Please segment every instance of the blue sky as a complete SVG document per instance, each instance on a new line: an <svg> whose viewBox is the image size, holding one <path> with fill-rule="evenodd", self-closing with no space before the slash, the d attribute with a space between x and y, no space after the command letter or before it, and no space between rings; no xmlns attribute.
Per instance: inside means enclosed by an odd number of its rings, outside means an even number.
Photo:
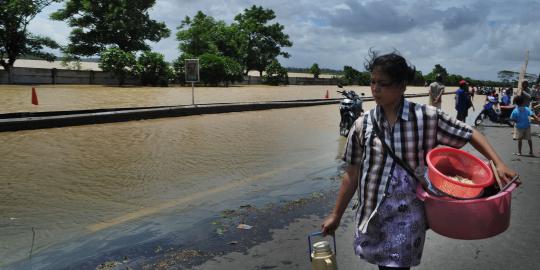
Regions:
<svg viewBox="0 0 540 270"><path fill-rule="evenodd" d="M504 69L518 71L523 62L526 48L530 51L528 73L540 74L540 1L526 0L469 0L449 1L405 0L340 1L328 0L321 2L309 0L274 0L258 1L236 0L157 0L150 14L153 19L165 22L172 33L170 37L157 43L149 43L153 50L164 54L167 60L171 61L181 55L175 37L176 29L185 16L192 16L199 10L217 19L230 23L235 15L254 4L275 10L277 22L282 24L294 45L284 50L291 54L291 58L279 60L286 67L308 67L316 62L322 67L341 69L347 64L363 71L363 63L369 48L384 52L396 49L414 65L425 74L429 73L435 64L441 64L451 73L479 79L497 80L497 72ZM63 45L67 43L70 30L66 23L48 20L48 16L62 4L56 4L47 8L34 19L29 27L31 33L47 35Z"/></svg>

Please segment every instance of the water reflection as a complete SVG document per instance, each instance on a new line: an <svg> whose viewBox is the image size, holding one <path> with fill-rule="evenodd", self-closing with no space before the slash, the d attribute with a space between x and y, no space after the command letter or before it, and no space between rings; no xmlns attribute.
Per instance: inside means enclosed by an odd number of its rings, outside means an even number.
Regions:
<svg viewBox="0 0 540 270"><path fill-rule="evenodd" d="M339 114L337 104L312 107L172 118L39 130L0 133L0 139L3 143L0 149L0 242L0 266L27 257L32 241L32 227L37 231L33 253L39 254L55 244L86 235L94 231L154 215L171 208L187 209L211 199L219 200L224 196L241 196L235 192L244 184L258 183L257 189L278 184L287 185L287 181L306 178L311 173L335 164L335 159L341 157L345 141L338 133ZM247 94L249 99L291 99L303 97L316 98L322 96L324 87L289 88L284 87L273 93L267 93L261 88ZM208 89L207 101L233 101L244 96L220 96ZM150 101L137 106L160 105L168 98L141 98L137 92L132 99ZM94 98L100 102L87 104L75 97L65 98L80 102L71 108L104 104L105 97ZM444 96L442 108L454 114L452 96ZM130 105L127 95L123 101L105 103L109 106ZM375 105L368 101L364 107L367 111ZM279 195L287 190L274 190L272 194ZM155 95L153 88L142 96ZM80 93L95 90L81 87ZM416 102L426 102L428 98L417 98ZM59 108L60 103L54 103L49 108ZM26 105L10 107L25 110ZM50 87L51 93L62 87ZM241 88L244 94L250 88ZM478 96L474 102L482 102Z"/></svg>

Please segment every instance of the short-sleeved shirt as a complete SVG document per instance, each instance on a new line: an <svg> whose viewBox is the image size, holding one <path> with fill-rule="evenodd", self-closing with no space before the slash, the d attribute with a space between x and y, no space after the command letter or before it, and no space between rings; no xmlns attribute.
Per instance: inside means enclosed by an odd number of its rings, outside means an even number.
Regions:
<svg viewBox="0 0 540 270"><path fill-rule="evenodd" d="M527 107L523 106L524 107L516 107L512 112L510 118L516 122L516 128L521 129L526 129L530 127L530 122L529 117L535 114Z"/></svg>
<svg viewBox="0 0 540 270"><path fill-rule="evenodd" d="M413 169L423 173L425 166L425 157L428 151L439 145L444 145L459 148L469 142L472 136L472 128L463 122L459 121L440 110L434 107L407 101L403 98L398 113L398 118L394 126L390 127L384 117L382 109L379 105L356 120L348 137L343 158L346 163L360 166L358 195L359 201L359 221L358 228L364 233L368 223L373 216L386 193L389 179L395 169L396 165L391 156L384 151L381 139L376 136L372 128L371 113L375 116L387 144L395 153L399 157Z"/></svg>
<svg viewBox="0 0 540 270"><path fill-rule="evenodd" d="M509 106L511 102L510 100L510 96L506 94L504 94L501 99L501 104L507 106L508 104Z"/></svg>
<svg viewBox="0 0 540 270"><path fill-rule="evenodd" d="M444 92L444 85L438 82L434 82L429 85L430 89L429 89L431 96L430 101L430 105L441 108L442 101L440 100L437 102L435 102L435 99Z"/></svg>
<svg viewBox="0 0 540 270"><path fill-rule="evenodd" d="M469 93L463 89L459 88L456 92L456 103L455 107L457 111L467 111L472 105L471 99Z"/></svg>

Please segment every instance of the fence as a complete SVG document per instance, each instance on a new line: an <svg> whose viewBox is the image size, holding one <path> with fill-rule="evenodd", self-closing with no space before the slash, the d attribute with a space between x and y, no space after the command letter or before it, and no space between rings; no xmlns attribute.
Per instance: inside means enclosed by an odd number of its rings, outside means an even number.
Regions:
<svg viewBox="0 0 540 270"><path fill-rule="evenodd" d="M118 81L111 72L96 71L90 70L69 70L52 68L51 69L20 67L13 67L12 72L12 84L85 84L108 85L117 85ZM331 78L321 78L289 77L289 84L296 85L333 85L337 84L337 79ZM238 84L262 84L262 79L258 76L245 75L243 81ZM9 81L8 74L5 70L0 70L0 84L8 84ZM133 85L139 85L140 81L136 78L127 78L124 84Z"/></svg>

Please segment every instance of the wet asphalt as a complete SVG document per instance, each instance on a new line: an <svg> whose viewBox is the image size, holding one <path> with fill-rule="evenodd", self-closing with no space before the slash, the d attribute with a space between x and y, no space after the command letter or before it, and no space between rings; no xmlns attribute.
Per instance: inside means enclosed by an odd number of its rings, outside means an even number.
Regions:
<svg viewBox="0 0 540 270"><path fill-rule="evenodd" d="M512 128L500 125L487 123L478 128L487 138L507 164L519 172L522 185L512 192L511 218L509 228L504 232L491 238L478 240L458 240L439 235L432 231L428 231L424 252L421 264L413 269L439 269L443 270L472 269L508 269L517 270L540 269L540 249L537 245L540 241L540 202L539 198L540 190L540 126L533 125L532 129L534 153L537 157L519 156L513 155L517 147L517 142L512 140ZM326 199L311 202L312 206L297 210L303 214L282 228L271 229L271 240L261 242L245 250L239 250L210 258L203 263L192 267L196 269L311 269L307 248L307 236L310 232L318 230L326 211L331 208L335 194L328 193ZM339 269L377 269L377 267L359 259L354 253L352 248L353 222L353 211L349 207L336 234L337 248L337 258ZM467 145L464 149L480 156L471 146ZM523 153L528 153L528 145L524 141Z"/></svg>
<svg viewBox="0 0 540 270"><path fill-rule="evenodd" d="M251 205L246 204L234 209L227 209L216 215L203 219L193 226L180 232L174 232L155 241L144 241L127 249L115 250L87 258L81 258L80 262L58 269L311 269L308 255L307 234L318 230L323 219L333 206L339 182L339 168L326 174L327 184L324 189L304 197L284 200L274 204ZM512 129L506 126L486 123L478 128L487 138L508 165L520 173L523 184L513 192L511 220L508 230L494 237L480 240L457 240L448 238L429 231L427 236L422 263L413 269L510 269L514 270L527 269L538 269L540 262L540 250L537 245L540 240L540 203L538 199L540 192L540 126L532 125L534 154L538 157L518 156L512 154L516 149L517 142L512 140ZM336 234L337 248L337 258L339 269L378 269L354 256L352 247L353 221L353 210L349 207ZM148 238L153 233L149 231L137 235L143 239ZM249 224L251 229L238 229L237 224ZM479 155L471 146L467 145L464 149ZM528 152L528 145L524 141L523 152ZM96 239L93 245L99 245L100 239ZM129 239L118 239L119 244Z"/></svg>

